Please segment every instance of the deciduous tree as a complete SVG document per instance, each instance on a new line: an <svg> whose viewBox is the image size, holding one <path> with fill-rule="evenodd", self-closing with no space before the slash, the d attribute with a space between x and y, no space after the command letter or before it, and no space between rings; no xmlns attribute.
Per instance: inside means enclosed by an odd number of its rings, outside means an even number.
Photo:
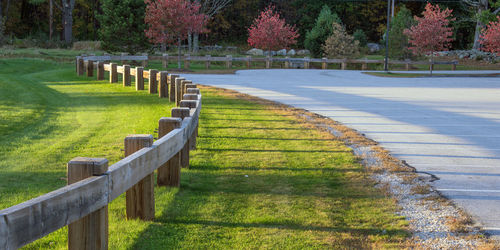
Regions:
<svg viewBox="0 0 500 250"><path fill-rule="evenodd" d="M265 10L260 13L259 17L255 19L253 23L248 30L249 34L248 41L249 45L257 48L269 51L287 48L291 45L296 44L299 35L295 27L285 23L285 20L281 18L279 13L276 12L273 6L268 6Z"/></svg>
<svg viewBox="0 0 500 250"><path fill-rule="evenodd" d="M326 40L333 32L332 28L334 23L342 23L336 13L332 13L328 5L324 5L316 21L315 26L311 30L306 33L304 44L306 49L310 50L313 56L319 56L323 53L322 46Z"/></svg>
<svg viewBox="0 0 500 250"><path fill-rule="evenodd" d="M176 40L178 44L178 67L181 67L180 59L181 49L181 41L187 38L189 33L198 33L207 32L204 27L208 17L200 12L201 5L197 2L190 3L192 2L185 0L144 0L147 6L146 9L145 21L149 28L145 32L150 41L157 44L174 43Z"/></svg>
<svg viewBox="0 0 500 250"><path fill-rule="evenodd" d="M483 46L483 50L494 53L498 55L500 55L500 16L498 16L496 22L490 22L482 31L482 33L480 41Z"/></svg>
<svg viewBox="0 0 500 250"><path fill-rule="evenodd" d="M322 47L324 52L324 56L331 58L340 57L350 57L359 53L359 41L355 40L353 36L349 35L341 24L334 22L332 25L332 32L331 36L327 39Z"/></svg>
<svg viewBox="0 0 500 250"><path fill-rule="evenodd" d="M428 3L423 13L423 17L415 17L417 24L406 30L403 33L409 37L410 50L416 54L425 54L431 56L431 63L433 63L433 58L434 52L446 50L451 46L453 32L451 27L449 27L449 22L455 19L451 17L452 10L448 9L442 10L439 6ZM431 76L432 74L432 66L431 69Z"/></svg>

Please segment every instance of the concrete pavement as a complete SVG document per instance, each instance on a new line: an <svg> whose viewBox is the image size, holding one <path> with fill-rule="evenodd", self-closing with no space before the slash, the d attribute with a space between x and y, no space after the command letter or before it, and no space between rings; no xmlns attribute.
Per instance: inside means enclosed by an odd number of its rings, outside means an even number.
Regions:
<svg viewBox="0 0 500 250"><path fill-rule="evenodd" d="M193 75L185 76L194 82L233 90L305 109L331 118L363 133L368 137L378 142L395 156L422 172L433 174L440 179L433 183L434 187L464 209L483 225L484 230L494 235L500 235L500 78L385 78L369 76L357 71L313 70L240 70L234 75Z"/></svg>

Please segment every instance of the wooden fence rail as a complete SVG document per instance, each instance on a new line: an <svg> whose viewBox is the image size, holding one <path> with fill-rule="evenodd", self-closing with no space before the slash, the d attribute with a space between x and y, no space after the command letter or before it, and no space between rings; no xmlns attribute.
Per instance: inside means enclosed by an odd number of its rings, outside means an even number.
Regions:
<svg viewBox="0 0 500 250"><path fill-rule="evenodd" d="M369 64L384 64L384 60L354 59L345 59L311 58L307 57L301 58L293 58L287 57L283 58L275 57L254 57L250 56L242 57L233 57L229 55L222 57L213 57L209 55L205 56L193 56L186 54L180 58L184 63L184 68L189 69L192 61L204 62L206 70L210 68L213 62L220 62L224 63L226 68L233 68L233 62L243 62L248 69L252 68L252 62L265 62L265 68L272 68L273 63L279 63L284 68L303 68L307 69L311 68L311 63L316 63L321 64L321 69L327 69L329 64L339 64L341 70L346 70L349 64L360 64L362 70L367 70ZM172 57L167 54L161 56L149 55L145 54L140 56L120 55L122 56L79 56L76 60L82 59L82 61L100 62L119 61L125 62L128 61L142 61L142 66L146 67L149 61L162 61L162 67L167 68L169 61L176 57ZM434 68L434 65L452 65L452 70L456 70L456 66L458 65L458 61L446 61L442 62L436 61L411 61L389 60L389 65L405 65L405 70L411 70L411 65L427 65ZM86 64L81 66L82 68L80 75L87 69Z"/></svg>
<svg viewBox="0 0 500 250"><path fill-rule="evenodd" d="M145 78L149 79L149 86L154 88L151 82L158 80L163 91L168 91L168 85L184 100L178 100L180 107L172 109L172 117L164 117L159 120L158 140L153 141L153 135L130 135L125 138L125 158L108 167L108 161L103 158L95 158L77 157L68 162L68 185L52 192L0 211L0 249L16 249L68 225L68 249L108 249L108 212L107 205L121 194L126 193L126 206L127 218L138 218L144 220L154 220L154 201L153 172L158 169L158 185L162 185L176 187L180 187L180 166L189 167L189 153L196 139L201 108L201 93L191 81L179 80L178 76L152 70L143 71L143 67L131 68L126 65L122 66L78 58L76 68L77 74L82 75L85 67L88 76L93 76L94 67L97 69L97 79L103 79L105 71L110 73L110 82L116 82L119 74L123 74L123 84L129 87L131 80L130 76L136 76L136 84ZM162 92L161 97L174 97L166 92Z"/></svg>

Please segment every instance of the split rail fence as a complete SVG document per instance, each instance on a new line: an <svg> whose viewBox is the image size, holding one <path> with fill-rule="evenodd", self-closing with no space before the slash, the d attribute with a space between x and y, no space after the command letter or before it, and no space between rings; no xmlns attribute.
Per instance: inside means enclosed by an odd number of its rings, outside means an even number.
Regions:
<svg viewBox="0 0 500 250"><path fill-rule="evenodd" d="M273 63L279 63L284 69L293 68L299 68L310 69L312 63L321 64L321 69L328 69L330 63L340 65L340 69L346 70L349 64L354 64L361 65L361 70L367 70L369 64L384 64L384 60L354 59L344 59L310 58L306 57L302 58L293 58L287 57L283 58L273 57L254 57L250 56L242 57L233 57L230 55L223 57L213 57L209 55L205 56L192 56L187 54L181 57L185 69L189 69L192 62L204 62L206 69L210 69L212 62L221 62L225 64L225 67L229 69L233 67L233 62L242 62L248 69L252 68L254 62L265 62L265 68L269 69L273 67ZM119 56L112 55L98 56L89 56L83 55L77 58L98 62L121 61L123 65L127 61L141 61L143 67L147 67L149 61L162 61L162 67L166 69L170 61L177 60L177 56L170 56L166 53L161 56L142 54L144 55L129 55L123 54ZM451 70L456 70L456 66L458 65L458 61L413 61L389 60L389 65L404 65L406 70L411 70L413 65L427 65L434 68L434 65L451 65Z"/></svg>
<svg viewBox="0 0 500 250"><path fill-rule="evenodd" d="M45 236L50 233L68 225L68 249L108 249L108 204L122 194L126 192L126 209L127 219L153 220L155 215L154 182L154 171L157 170L157 185L162 186L180 187L181 167L189 167L189 151L196 148L196 138L198 134L198 123L202 101L200 91L192 82L178 76L154 70L132 69L128 65L105 64L100 61L97 65L97 79L103 79L105 71L109 72L111 82L116 82L119 74L123 75L123 85L130 85L130 76L135 76L137 89L144 89L144 79L149 79L149 93L159 92L160 96L175 101L178 107L171 109L171 117L159 118L158 139L153 142L153 135L130 135L125 138L124 143L125 158L108 167L108 160L104 158L95 158L77 157L67 163L68 185L57 190L0 211L0 249L16 249ZM87 65L87 76L93 76L94 61L81 59L77 64L77 74L83 71L82 65Z"/></svg>

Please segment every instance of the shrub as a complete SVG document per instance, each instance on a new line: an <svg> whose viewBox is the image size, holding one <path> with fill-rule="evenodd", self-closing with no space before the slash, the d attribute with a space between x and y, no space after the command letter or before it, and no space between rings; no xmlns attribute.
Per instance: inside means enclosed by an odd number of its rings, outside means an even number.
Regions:
<svg viewBox="0 0 500 250"><path fill-rule="evenodd" d="M316 21L315 26L311 30L306 33L305 41L304 42L305 48L311 51L312 55L317 57L323 54L322 47L322 43L323 45L325 41L332 33L332 23L341 23L341 21L337 14L331 12L330 8L326 5L324 5Z"/></svg>
<svg viewBox="0 0 500 250"><path fill-rule="evenodd" d="M359 42L359 46L364 47L367 45L367 37L364 31L360 29L357 29L353 34L354 41L355 40Z"/></svg>
<svg viewBox="0 0 500 250"><path fill-rule="evenodd" d="M347 34L344 27L337 23L332 23L332 35L327 39L322 47L325 56L330 58L339 57L350 57L359 54L359 41L354 40L353 36Z"/></svg>

